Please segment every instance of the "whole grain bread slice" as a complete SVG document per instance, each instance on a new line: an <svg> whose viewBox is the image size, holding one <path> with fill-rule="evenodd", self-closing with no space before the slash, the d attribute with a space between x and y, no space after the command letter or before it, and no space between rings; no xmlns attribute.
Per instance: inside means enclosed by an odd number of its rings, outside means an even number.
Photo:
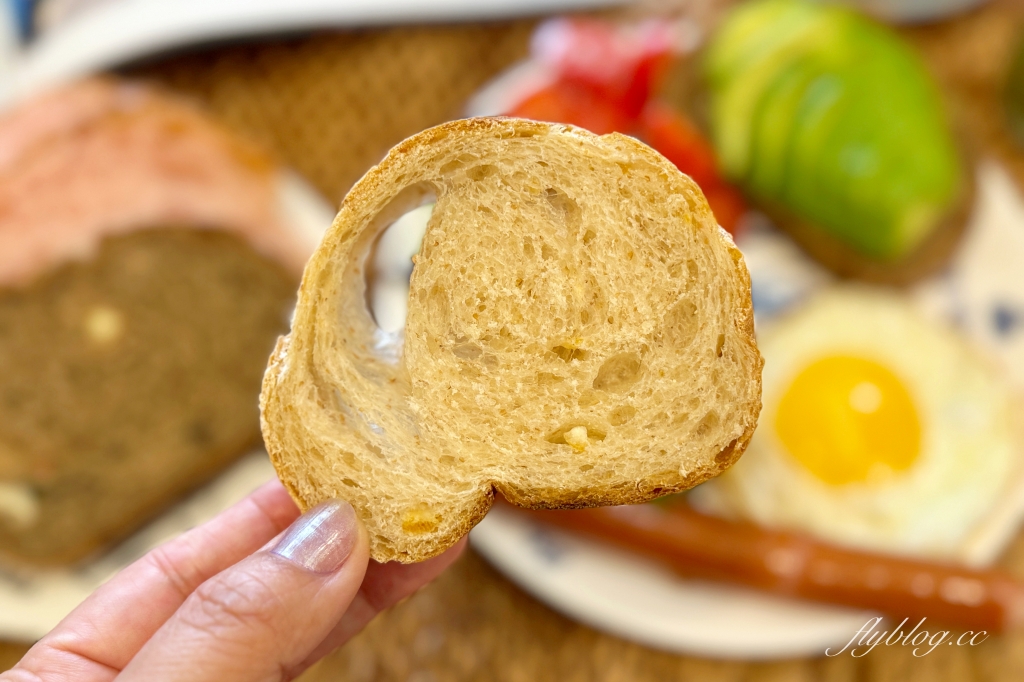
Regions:
<svg viewBox="0 0 1024 682"><path fill-rule="evenodd" d="M515 504L536 508L560 508L640 502L689 488L721 472L739 457L754 430L760 406L761 359L754 341L749 276L738 249L716 223L699 188L664 158L635 139L616 134L597 136L578 128L513 119L460 120L429 129L398 145L354 187L305 271L291 333L279 340L265 375L261 403L264 439L279 476L303 509L333 496L350 501L369 531L373 559L409 562L427 559L453 544L485 515L496 491ZM412 274L405 334L391 335L379 329L367 307L366 257L383 229L406 211L432 197L437 200Z"/></svg>

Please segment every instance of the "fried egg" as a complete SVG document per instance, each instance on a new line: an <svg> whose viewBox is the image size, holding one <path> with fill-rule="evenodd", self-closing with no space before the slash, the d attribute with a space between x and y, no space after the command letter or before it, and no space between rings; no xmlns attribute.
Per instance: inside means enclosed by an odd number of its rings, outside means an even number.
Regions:
<svg viewBox="0 0 1024 682"><path fill-rule="evenodd" d="M1019 475L1020 463L1014 396L995 371L951 330L923 318L899 295L856 287L840 287L821 294L758 335L764 360L762 416L747 452L729 472L693 491L695 505L767 526L805 531L827 541L871 550L947 559L959 559L970 538Z"/></svg>

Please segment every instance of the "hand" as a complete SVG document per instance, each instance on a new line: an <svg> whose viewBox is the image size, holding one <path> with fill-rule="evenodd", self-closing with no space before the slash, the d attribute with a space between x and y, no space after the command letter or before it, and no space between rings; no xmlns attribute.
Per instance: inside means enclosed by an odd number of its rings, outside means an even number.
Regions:
<svg viewBox="0 0 1024 682"><path fill-rule="evenodd" d="M102 586L29 651L14 669L0 675L0 682L86 682L147 680L203 682L259 682L291 679L358 632L376 615L430 581L458 556L464 543L429 561L408 565L370 562L366 532L347 503L332 500L301 515L283 487L275 480L211 521L150 552Z"/></svg>

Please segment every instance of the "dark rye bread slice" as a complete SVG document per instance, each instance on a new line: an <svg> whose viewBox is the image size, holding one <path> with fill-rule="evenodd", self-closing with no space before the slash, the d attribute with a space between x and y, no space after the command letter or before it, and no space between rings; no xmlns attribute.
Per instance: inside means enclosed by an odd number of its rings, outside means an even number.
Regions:
<svg viewBox="0 0 1024 682"><path fill-rule="evenodd" d="M236 237L218 231L163 227L105 239L92 260L64 264L17 288L0 289L0 560L53 565L77 560L142 524L171 500L184 493L259 442L257 398L263 369L276 337L286 329L297 283L295 277Z"/></svg>

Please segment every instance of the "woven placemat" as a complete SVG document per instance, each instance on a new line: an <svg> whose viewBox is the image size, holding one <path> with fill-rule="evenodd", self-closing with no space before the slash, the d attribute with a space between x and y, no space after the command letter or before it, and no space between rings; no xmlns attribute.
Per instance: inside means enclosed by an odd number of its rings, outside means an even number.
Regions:
<svg viewBox="0 0 1024 682"><path fill-rule="evenodd" d="M313 183L331 202L339 202L351 185L394 144L427 127L458 117L468 97L490 78L526 54L534 22L525 20L493 24L407 27L378 30L323 33L307 37L249 45L242 44L194 53L127 70L128 75L150 79L199 100L228 126L268 148Z"/></svg>
<svg viewBox="0 0 1024 682"><path fill-rule="evenodd" d="M976 647L943 646L924 657L913 657L909 647L879 647L860 659L846 655L774 662L717 661L656 651L596 631L556 614L518 589L470 552L434 583L375 620L362 634L302 676L302 682L457 682L468 681L511 682L662 682L677 680L701 682L1017 682L1024 680L1024 631L990 639ZM1024 537L1008 553L1005 565L1024 580Z"/></svg>

